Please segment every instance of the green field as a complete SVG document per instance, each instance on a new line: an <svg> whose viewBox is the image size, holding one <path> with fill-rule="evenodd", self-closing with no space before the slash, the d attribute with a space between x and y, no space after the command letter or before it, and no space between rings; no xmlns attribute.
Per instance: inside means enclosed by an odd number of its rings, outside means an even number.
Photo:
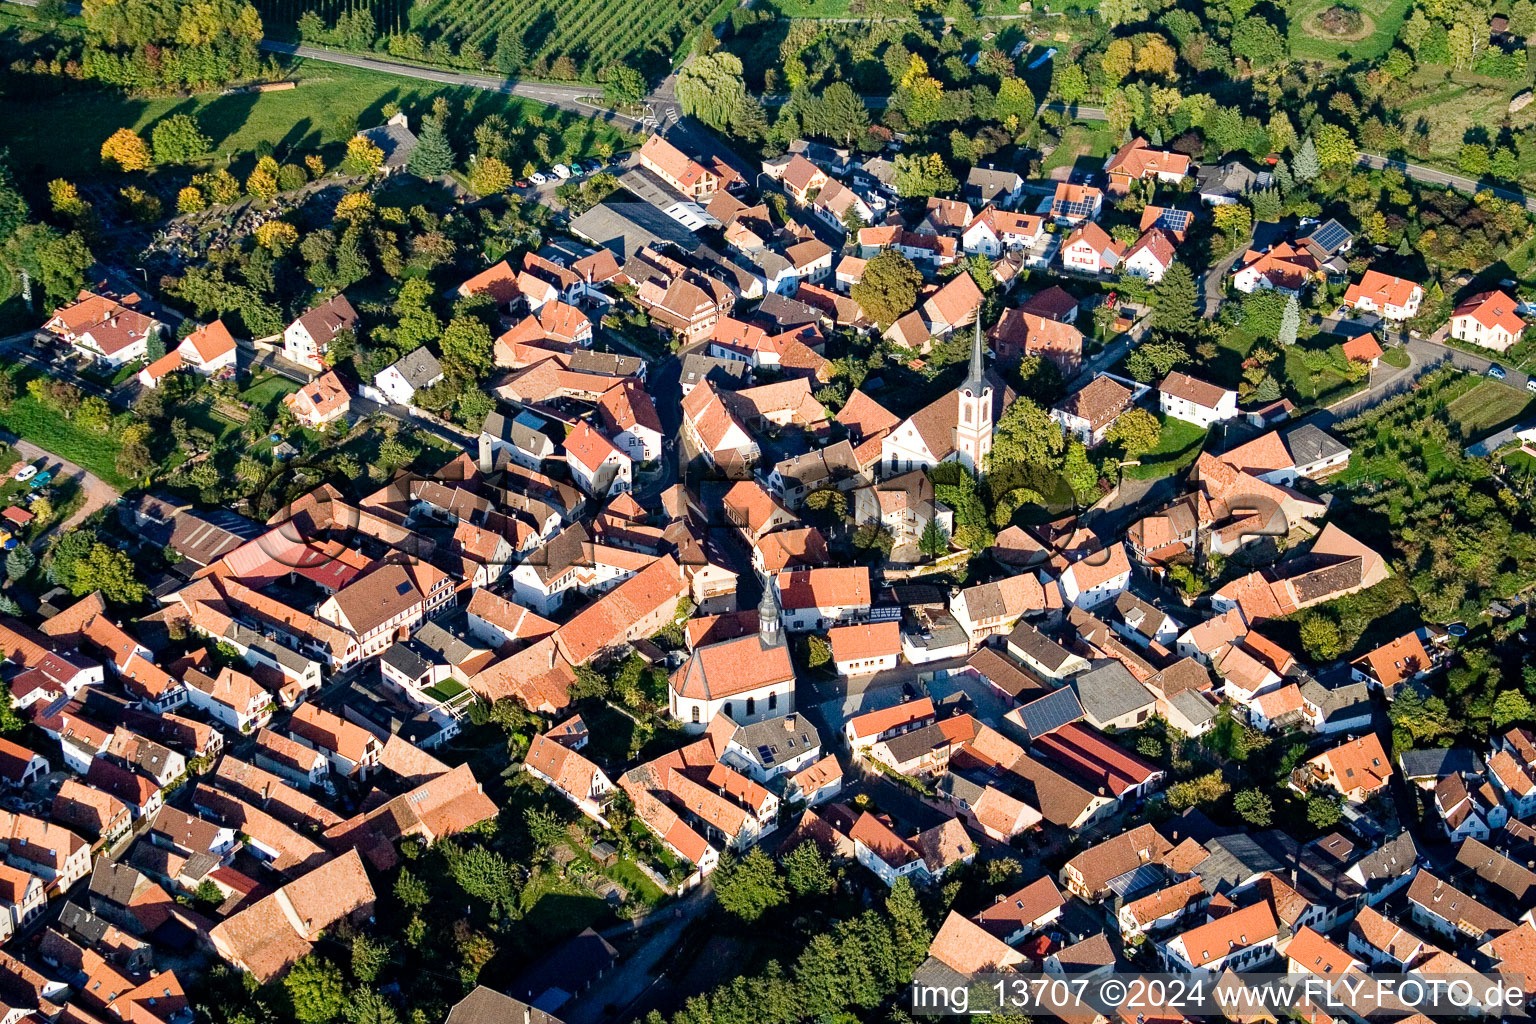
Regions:
<svg viewBox="0 0 1536 1024"><path fill-rule="evenodd" d="M39 402L26 392L26 381L37 374L19 370L15 375L18 393L10 407L0 412L0 427L43 448L53 454L77 464L114 486L124 488L133 484L117 472L115 462L119 448L116 435L80 429L73 421L62 418L54 409Z"/></svg>
<svg viewBox="0 0 1536 1024"><path fill-rule="evenodd" d="M1106 127L1092 128L1082 125L1075 124L1067 127L1063 134L1061 144L1043 161L1042 174L1047 174L1058 168L1072 165L1080 159L1091 160L1095 165L1093 169L1101 169L1103 159L1113 153L1117 146L1117 137Z"/></svg>
<svg viewBox="0 0 1536 1024"><path fill-rule="evenodd" d="M1459 426L1466 441L1470 442L1521 419L1536 399L1529 393L1496 381L1486 380L1477 384L1474 388L1450 403L1447 409L1451 422Z"/></svg>
<svg viewBox="0 0 1536 1024"><path fill-rule="evenodd" d="M1157 447L1139 457L1140 465L1124 467L1123 476L1136 479L1154 479L1174 474L1193 464L1203 447L1208 431L1188 422L1157 414L1162 427Z"/></svg>
<svg viewBox="0 0 1536 1024"><path fill-rule="evenodd" d="M269 142L281 153L339 146L359 127L381 124L383 106L394 101L415 114L427 108L435 95L446 95L456 113L469 108L472 119L499 112L514 124L534 113L559 132L551 161L590 155L602 143L621 149L626 136L606 125L538 103L480 90L445 88L392 75L315 62L296 61L293 67L299 88L283 92L141 99L110 92L93 93L87 98L75 91L7 106L7 143L13 154L47 154L46 173L79 181L100 173L99 149L103 141L116 129L127 125L147 136L154 123L172 113L191 113L213 141L216 160L253 151L259 142ZM70 139L70 146L57 146L58 139Z"/></svg>
<svg viewBox="0 0 1536 1024"><path fill-rule="evenodd" d="M1317 23L1317 17L1334 5L1337 0L1300 0L1289 7L1289 43L1292 56L1298 59L1327 60L1343 59L1354 60L1373 59L1382 55L1392 44L1411 6L1410 0L1362 0L1348 4L1360 11L1366 20L1359 39L1338 39L1327 36Z"/></svg>

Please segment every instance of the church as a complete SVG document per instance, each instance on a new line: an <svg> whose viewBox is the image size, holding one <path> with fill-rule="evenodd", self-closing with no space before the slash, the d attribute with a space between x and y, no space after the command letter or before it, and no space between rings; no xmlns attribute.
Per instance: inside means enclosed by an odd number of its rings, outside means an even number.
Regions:
<svg viewBox="0 0 1536 1024"><path fill-rule="evenodd" d="M670 714L690 733L702 733L717 714L723 713L739 726L791 714L795 709L795 670L781 628L772 586L766 586L758 612L759 627L756 633L699 647L669 680Z"/></svg>
<svg viewBox="0 0 1536 1024"><path fill-rule="evenodd" d="M924 470L945 462L956 461L978 475L983 473L992 446L994 426L1007 402L1006 388L1000 379L984 366L982 334L978 315L975 324L969 375L956 390L938 399L905 420L882 440L881 475L887 478L914 470Z"/></svg>

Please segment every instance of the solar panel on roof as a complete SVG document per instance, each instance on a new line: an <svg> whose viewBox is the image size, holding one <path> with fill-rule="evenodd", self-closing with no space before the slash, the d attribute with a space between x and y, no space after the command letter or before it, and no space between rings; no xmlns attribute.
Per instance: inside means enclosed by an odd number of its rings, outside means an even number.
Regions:
<svg viewBox="0 0 1536 1024"><path fill-rule="evenodd" d="M1349 239L1349 232L1336 221L1330 220L1322 225L1312 234L1311 239L1315 244L1332 253Z"/></svg>
<svg viewBox="0 0 1536 1024"><path fill-rule="evenodd" d="M1092 204L1085 200L1057 200L1055 204L1055 211L1059 216L1078 217L1086 217L1092 214Z"/></svg>
<svg viewBox="0 0 1536 1024"><path fill-rule="evenodd" d="M1162 885L1165 879L1164 869L1159 864L1143 864L1109 880L1108 887L1123 899L1133 895Z"/></svg>
<svg viewBox="0 0 1536 1024"><path fill-rule="evenodd" d="M1031 739L1036 739L1079 719L1084 715L1076 693L1069 687L1063 687L1020 707L1019 712L1025 728Z"/></svg>

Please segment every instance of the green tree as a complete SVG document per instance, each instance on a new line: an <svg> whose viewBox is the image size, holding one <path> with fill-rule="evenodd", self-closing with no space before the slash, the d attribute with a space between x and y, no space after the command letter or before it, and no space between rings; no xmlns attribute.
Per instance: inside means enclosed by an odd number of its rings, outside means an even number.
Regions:
<svg viewBox="0 0 1536 1024"><path fill-rule="evenodd" d="M1515 723L1527 722L1536 717L1536 712L1527 696L1518 690L1507 690L1498 694L1494 702L1491 713L1493 727L1500 729Z"/></svg>
<svg viewBox="0 0 1536 1024"><path fill-rule="evenodd" d="M1051 419L1047 411L1031 399L1021 397L1012 403L997 422L990 459L994 467L1019 463L1037 466L1058 467L1065 450L1064 436L1060 426Z"/></svg>
<svg viewBox="0 0 1536 1024"><path fill-rule="evenodd" d="M759 847L753 847L744 857L730 856L722 861L713 876L714 894L721 907L742 921L750 923L760 919L764 913L784 903L787 897L784 880L779 876L776 865Z"/></svg>
<svg viewBox="0 0 1536 1024"><path fill-rule="evenodd" d="M484 847L473 845L451 860L451 869L455 881L465 893L487 904L493 913L509 911L515 900L517 889L510 865L502 855Z"/></svg>
<svg viewBox="0 0 1536 1024"><path fill-rule="evenodd" d="M718 50L710 54L694 57L679 72L675 88L677 99L685 114L693 116L714 128L723 132L742 120L748 99L741 60L727 51Z"/></svg>
<svg viewBox="0 0 1536 1024"><path fill-rule="evenodd" d="M1087 96L1090 84L1087 73L1083 69L1081 65L1075 62L1055 62L1053 73L1052 90L1060 101L1070 107Z"/></svg>
<svg viewBox="0 0 1536 1024"><path fill-rule="evenodd" d="M388 940L371 937L367 933L359 932L353 936L351 944L351 963L352 975L356 980L365 984L372 984L393 955L393 949Z"/></svg>
<svg viewBox="0 0 1536 1024"><path fill-rule="evenodd" d="M606 80L603 89L605 98L613 105L619 107L634 107L644 99L647 89L645 78L638 70L626 64L617 64L608 68Z"/></svg>
<svg viewBox="0 0 1536 1024"><path fill-rule="evenodd" d="M1191 272L1183 262L1175 262L1167 271L1153 290L1151 302L1154 311L1152 321L1154 327L1174 334L1185 335L1192 333L1199 320L1197 288Z"/></svg>
<svg viewBox="0 0 1536 1024"><path fill-rule="evenodd" d="M1353 166L1358 152L1355 143L1348 130L1341 126L1326 123L1319 126L1314 134L1317 158L1322 168Z"/></svg>
<svg viewBox="0 0 1536 1024"><path fill-rule="evenodd" d="M818 106L817 126L822 134L846 146L865 135L870 125L868 110L862 98L846 82L838 81L828 86L822 94Z"/></svg>
<svg viewBox="0 0 1536 1024"><path fill-rule="evenodd" d="M119 604L134 604L144 601L148 595L148 589L136 578L134 562L124 553L96 540L85 557L73 565L69 587L76 596L83 596L99 589L109 601Z"/></svg>
<svg viewBox="0 0 1536 1024"><path fill-rule="evenodd" d="M1231 42L1231 52L1246 59L1256 67L1268 67L1278 63L1285 58L1287 51L1285 38L1274 25L1264 18L1250 15L1238 23L1233 30Z"/></svg>
<svg viewBox="0 0 1536 1024"><path fill-rule="evenodd" d="M205 908L215 908L222 904L226 898L223 891L210 879L205 878L198 885L192 894L194 900Z"/></svg>
<svg viewBox="0 0 1536 1024"><path fill-rule="evenodd" d="M412 152L406 168L410 173L427 180L437 179L448 173L454 166L456 159L453 149L447 137L443 120L434 114L423 119L417 145Z"/></svg>
<svg viewBox="0 0 1536 1024"><path fill-rule="evenodd" d="M936 519L930 519L925 526L919 539L918 545L919 551L932 559L937 559L948 553L949 547L949 539Z"/></svg>
<svg viewBox="0 0 1536 1024"><path fill-rule="evenodd" d="M1338 626L1332 618L1320 613L1310 613L1302 620L1299 631L1301 640L1310 657L1319 662L1331 661L1339 657L1343 652L1343 641Z"/></svg>
<svg viewBox="0 0 1536 1024"><path fill-rule="evenodd" d="M866 265L861 279L851 286L850 295L879 326L886 327L913 308L923 276L908 258L893 249L886 249L871 258Z"/></svg>
<svg viewBox="0 0 1536 1024"><path fill-rule="evenodd" d="M494 158L486 157L475 161L470 177L470 187L479 196L490 196L504 192L513 185L514 179L511 169L502 161Z"/></svg>
<svg viewBox="0 0 1536 1024"><path fill-rule="evenodd" d="M431 895L424 881L414 875L407 869L402 869L393 886L393 894L400 903L413 910L421 910L431 902Z"/></svg>
<svg viewBox="0 0 1536 1024"><path fill-rule="evenodd" d="M13 700L9 687L0 687L0 734L11 735L21 731L28 724L15 712Z"/></svg>
<svg viewBox="0 0 1536 1024"><path fill-rule="evenodd" d="M40 224L25 224L16 229L0 248L7 264L27 272L35 283L42 287L50 301L60 303L74 299L84 284L86 271L96 260L82 235L78 232L63 234L49 226Z"/></svg>
<svg viewBox="0 0 1536 1024"><path fill-rule="evenodd" d="M1234 794L1233 807L1243 819L1256 828L1262 829L1270 826L1273 816L1273 807L1270 798L1259 789L1246 789Z"/></svg>
<svg viewBox="0 0 1536 1024"><path fill-rule="evenodd" d="M295 1019L301 1024L325 1024L339 1016L346 1003L342 972L331 962L316 954L308 954L295 962L282 983L288 995Z"/></svg>
<svg viewBox="0 0 1536 1024"><path fill-rule="evenodd" d="M1307 818L1310 824L1319 829L1328 829L1338 824L1342 817L1341 803L1337 798L1321 796L1312 796L1307 803Z"/></svg>
<svg viewBox="0 0 1536 1024"><path fill-rule="evenodd" d="M348 1024L398 1024L398 1015L392 1003L382 994L371 987L363 986L353 991L343 1012Z"/></svg>
<svg viewBox="0 0 1536 1024"><path fill-rule="evenodd" d="M802 842L783 858L783 865L789 890L798 897L821 896L831 892L834 884L831 868L815 842Z"/></svg>
<svg viewBox="0 0 1536 1024"><path fill-rule="evenodd" d="M25 543L19 543L6 555L5 571L8 578L13 581L18 581L24 578L33 568L36 564L36 559L31 550Z"/></svg>
<svg viewBox="0 0 1536 1024"><path fill-rule="evenodd" d="M1129 409L1117 419L1106 433L1106 440L1119 445L1128 458L1135 459L1157 447L1161 433L1161 425L1153 414L1141 408Z"/></svg>
<svg viewBox="0 0 1536 1024"><path fill-rule="evenodd" d="M527 59L527 51L520 32L507 30L498 33L494 57L494 62L497 69L503 75L514 75L523 68Z"/></svg>
<svg viewBox="0 0 1536 1024"><path fill-rule="evenodd" d="M1175 783L1168 789L1168 805L1176 810L1214 803L1228 792L1229 788L1220 771L1214 771L1205 775Z"/></svg>
<svg viewBox="0 0 1536 1024"><path fill-rule="evenodd" d="M894 179L897 192L904 197L938 196L954 192L958 187L958 181L938 153L930 153L925 155L900 153L894 159Z"/></svg>
<svg viewBox="0 0 1536 1024"><path fill-rule="evenodd" d="M188 114L173 114L159 121L151 131L151 143L157 163L181 164L202 156L212 148L212 140L203 133L197 121Z"/></svg>
<svg viewBox="0 0 1536 1024"><path fill-rule="evenodd" d="M933 938L930 925L910 881L904 877L896 880L886 898L886 910L890 920L891 951L894 955L895 980L902 984L910 982L913 974L926 958Z"/></svg>
<svg viewBox="0 0 1536 1024"><path fill-rule="evenodd" d="M818 668L831 662L831 652L829 643L826 638L812 634L807 636L806 643L807 664L809 668Z"/></svg>
<svg viewBox="0 0 1536 1024"><path fill-rule="evenodd" d="M440 348L445 368L459 376L477 381L484 378L493 365L494 340L489 330L477 316L455 316L444 329L440 342Z"/></svg>
<svg viewBox="0 0 1536 1024"><path fill-rule="evenodd" d="M1297 153L1292 168L1293 176L1298 183L1308 183L1320 176L1322 167L1316 145L1309 134L1303 141L1300 149Z"/></svg>

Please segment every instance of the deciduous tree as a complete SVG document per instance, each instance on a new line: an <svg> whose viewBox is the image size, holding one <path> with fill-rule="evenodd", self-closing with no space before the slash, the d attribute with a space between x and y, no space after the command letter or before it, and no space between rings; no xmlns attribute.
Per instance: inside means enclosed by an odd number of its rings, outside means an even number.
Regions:
<svg viewBox="0 0 1536 1024"><path fill-rule="evenodd" d="M879 326L886 327L913 308L923 277L909 259L892 249L885 249L870 259L860 280L851 287L850 295Z"/></svg>
<svg viewBox="0 0 1536 1024"><path fill-rule="evenodd" d="M126 127L117 129L102 145L100 153L102 161L124 171L133 171L142 170L148 167L150 160L149 148L141 137L131 129Z"/></svg>

